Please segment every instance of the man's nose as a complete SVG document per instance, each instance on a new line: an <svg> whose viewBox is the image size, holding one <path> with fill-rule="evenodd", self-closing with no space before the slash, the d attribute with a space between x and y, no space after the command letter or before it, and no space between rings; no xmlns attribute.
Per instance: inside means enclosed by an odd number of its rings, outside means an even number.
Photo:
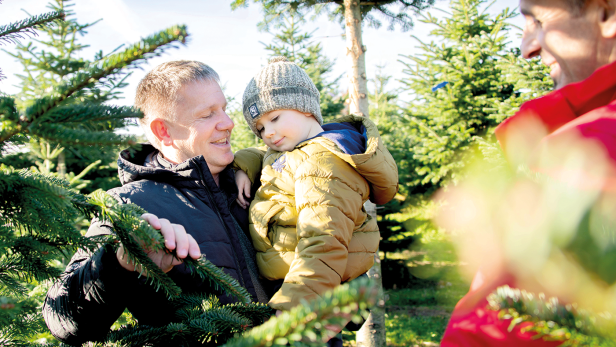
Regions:
<svg viewBox="0 0 616 347"><path fill-rule="evenodd" d="M226 112L222 111L222 116L218 123L216 125L216 129L220 131L224 131L233 129L235 125L233 121Z"/></svg>
<svg viewBox="0 0 616 347"><path fill-rule="evenodd" d="M541 46L536 36L536 32L533 30L528 30L525 26L523 33L521 46L522 56L526 59L530 59L534 57L539 56L541 51Z"/></svg>

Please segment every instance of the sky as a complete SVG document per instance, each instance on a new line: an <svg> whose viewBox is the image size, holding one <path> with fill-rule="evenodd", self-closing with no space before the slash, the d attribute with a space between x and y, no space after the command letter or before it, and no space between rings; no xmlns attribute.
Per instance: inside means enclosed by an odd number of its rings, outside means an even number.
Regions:
<svg viewBox="0 0 616 347"><path fill-rule="evenodd" d="M72 9L81 25L103 19L88 30L88 34L79 41L91 45L81 53L81 57L91 59L98 50L108 53L123 44L128 45L167 27L177 24L186 24L190 35L188 43L176 49L169 50L161 56L150 60L142 66L143 70L136 69L127 81L129 85L123 89L124 99L113 101L118 105L132 105L136 87L140 79L152 68L163 62L173 60L199 60L211 66L219 74L227 96L240 100L244 89L248 82L267 62L269 55L262 44L271 42L274 35L257 30L257 24L262 18L261 5L250 2L248 7L231 11L230 0L75 0ZM383 66L382 72L393 77L390 87L395 88L401 86L397 80L404 77L404 65L397 60L418 53L417 42L412 35L426 42L430 41L428 34L434 28L417 20L413 29L404 33L398 28L392 31L386 30L387 23L383 21L383 27L376 29L363 26L363 43L367 47L366 58L367 77L374 78L378 66ZM343 36L344 29L339 23L331 21L324 15L305 23L305 31L314 31L312 40L321 42L324 56L336 61L332 77L343 75L341 89L346 89L345 75L346 49ZM48 0L3 0L0 6L0 26L28 17L25 11L31 14L38 14L50 11L46 7ZM7 78L0 82L0 91L11 94L19 91L15 86L19 81L13 74L22 72L21 65L5 52L0 51L0 67ZM493 13L502 11L506 7L517 7L517 0L496 0L488 11ZM449 1L437 0L437 8L446 9ZM511 22L521 27L524 21L519 15ZM432 13L437 16L443 13L437 9L432 9ZM400 95L402 100L408 99L409 95ZM5 45L0 48L11 50L11 46Z"/></svg>

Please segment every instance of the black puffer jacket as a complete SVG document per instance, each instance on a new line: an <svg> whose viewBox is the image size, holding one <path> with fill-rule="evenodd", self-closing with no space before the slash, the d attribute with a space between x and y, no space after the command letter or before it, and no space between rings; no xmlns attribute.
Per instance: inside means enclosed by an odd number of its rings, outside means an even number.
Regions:
<svg viewBox="0 0 616 347"><path fill-rule="evenodd" d="M229 167L219 174L220 189L215 182L202 156L190 159L170 169L146 167L142 165L147 155L156 149L145 144L142 149L133 156L127 151L122 152L118 161L122 187L113 189L108 192L122 203L135 203L154 215L184 226L187 232L195 238L206 258L239 281L256 300L256 294L231 214L243 230L247 230L247 212L236 204L237 190L232 169ZM141 324L157 326L167 324L172 312L168 301L162 291L157 292L134 272L128 272L120 266L111 247L103 247L91 255L81 250L75 254L62 277L48 292L43 309L44 318L52 334L63 342L74 345L103 338L126 307ZM174 267L168 274L185 292L200 291L211 292L208 285L190 275L183 265ZM94 220L88 232L88 236L111 233L113 227ZM232 301L229 297L221 296L221 304Z"/></svg>

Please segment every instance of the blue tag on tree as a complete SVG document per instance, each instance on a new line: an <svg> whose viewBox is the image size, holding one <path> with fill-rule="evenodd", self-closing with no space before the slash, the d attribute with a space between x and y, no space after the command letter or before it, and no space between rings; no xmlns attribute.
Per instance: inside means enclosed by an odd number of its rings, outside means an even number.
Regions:
<svg viewBox="0 0 616 347"><path fill-rule="evenodd" d="M442 82L438 84L432 88L432 92L434 92L438 90L439 89L443 88L450 83L447 81L444 82Z"/></svg>

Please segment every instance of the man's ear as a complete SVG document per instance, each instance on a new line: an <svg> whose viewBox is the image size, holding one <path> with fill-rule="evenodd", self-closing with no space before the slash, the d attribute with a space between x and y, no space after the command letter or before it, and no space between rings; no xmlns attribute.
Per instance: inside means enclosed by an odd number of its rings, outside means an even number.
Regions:
<svg viewBox="0 0 616 347"><path fill-rule="evenodd" d="M169 134L168 127L166 123L162 118L156 118L150 122L150 129L154 136L158 139L160 143L166 146L169 146L173 144L173 140Z"/></svg>
<svg viewBox="0 0 616 347"><path fill-rule="evenodd" d="M595 0L601 7L602 15L600 24L600 28L603 38L616 38L616 0Z"/></svg>

